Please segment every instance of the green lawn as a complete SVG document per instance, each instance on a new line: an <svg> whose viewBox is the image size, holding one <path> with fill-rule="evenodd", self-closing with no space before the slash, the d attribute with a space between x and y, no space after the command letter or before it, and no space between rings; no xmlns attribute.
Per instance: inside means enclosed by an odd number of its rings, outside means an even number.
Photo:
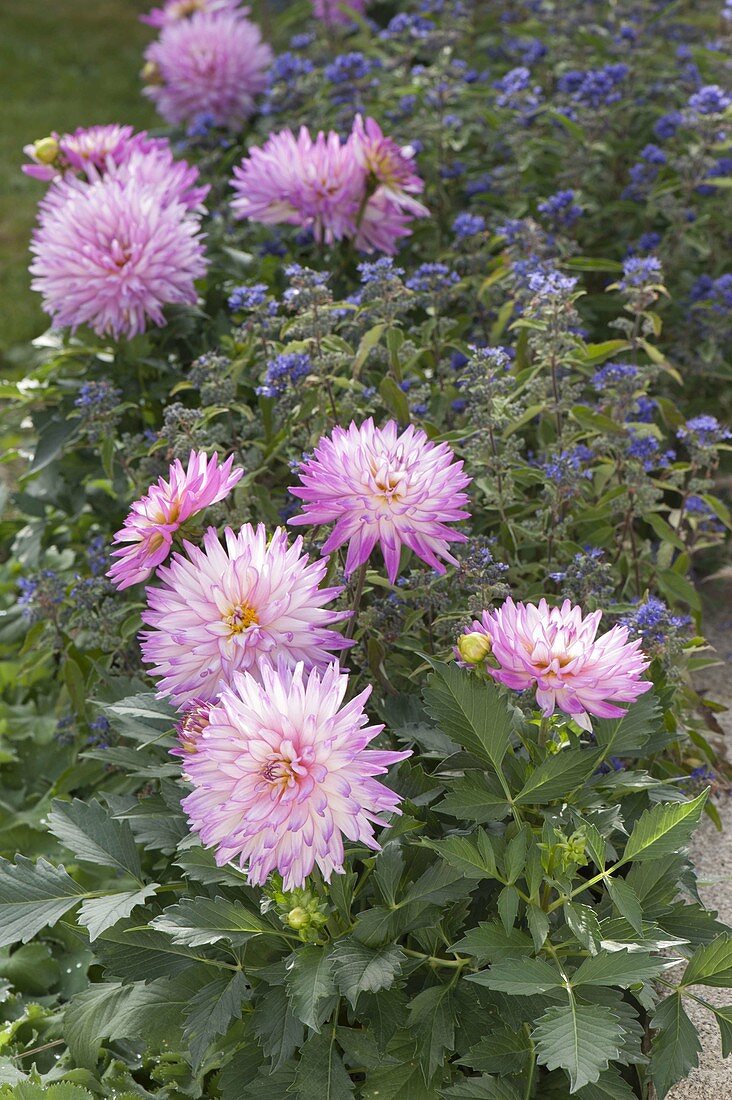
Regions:
<svg viewBox="0 0 732 1100"><path fill-rule="evenodd" d="M36 295L29 289L27 248L37 202L45 186L21 174L22 146L54 129L61 131L95 123L128 122L138 127L155 125L155 114L140 94L139 72L142 52L153 32L138 21L137 15L153 5L142 0L0 0L0 64L4 85L3 125L0 129L0 353L12 345L32 338L47 326Z"/></svg>

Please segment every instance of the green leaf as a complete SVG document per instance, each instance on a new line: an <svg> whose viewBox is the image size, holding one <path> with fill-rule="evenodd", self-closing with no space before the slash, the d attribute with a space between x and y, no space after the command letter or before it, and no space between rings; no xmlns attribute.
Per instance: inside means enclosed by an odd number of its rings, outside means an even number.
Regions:
<svg viewBox="0 0 732 1100"><path fill-rule="evenodd" d="M643 911L638 897L630 884L624 879L607 876L604 882L614 906L618 911L641 936L643 929Z"/></svg>
<svg viewBox="0 0 732 1100"><path fill-rule="evenodd" d="M391 987L400 971L404 957L400 948L393 945L372 949L349 937L338 940L330 956L336 987L348 1000L355 1010L360 993L374 993Z"/></svg>
<svg viewBox="0 0 732 1100"><path fill-rule="evenodd" d="M241 1018L243 1002L250 996L247 980L241 970L230 977L218 978L204 986L192 999L186 1010L186 1021L183 1031L184 1037L188 1044L194 1069L199 1067L207 1049L213 1040L227 1030L232 1020Z"/></svg>
<svg viewBox="0 0 732 1100"><path fill-rule="evenodd" d="M594 955L598 951L602 937L601 927L595 912L589 906L576 903L566 903L563 907L563 915L571 931L582 945Z"/></svg>
<svg viewBox="0 0 732 1100"><path fill-rule="evenodd" d="M542 805L559 798L566 799L574 788L581 786L587 778L594 772L601 753L584 749L570 749L547 757L530 775L521 791L517 794L514 800L517 804L523 805L527 804Z"/></svg>
<svg viewBox="0 0 732 1100"><path fill-rule="evenodd" d="M535 950L540 951L546 941L549 931L549 921L547 916L540 906L533 904L528 904L526 910L526 918L533 941Z"/></svg>
<svg viewBox="0 0 732 1100"><path fill-rule="evenodd" d="M562 1068L568 1073L572 1094L588 1084L596 1082L611 1060L619 1057L623 1033L617 1017L606 1007L595 1005L579 1005L573 999L568 1006L552 1006L540 1017L533 1033L538 1063L551 1070Z"/></svg>
<svg viewBox="0 0 732 1100"><path fill-rule="evenodd" d="M74 1063L90 1069L96 1069L99 1048L102 1038L113 1040L118 1038L131 1039L144 1034L152 1014L171 1013L170 999L171 983L163 980L146 985L139 983L124 985L117 983L102 983L93 985L86 991L74 997L66 1007L63 1019L63 1033Z"/></svg>
<svg viewBox="0 0 732 1100"><path fill-rule="evenodd" d="M396 1033L403 1025L406 1015L407 1000L403 990L397 987L393 987L388 990L383 990L373 994L364 993L361 997L359 1003L359 1014L369 1023L379 1050L383 1052Z"/></svg>
<svg viewBox="0 0 732 1100"><path fill-rule="evenodd" d="M304 1027L292 1012L284 986L273 987L257 1004L253 1016L253 1029L266 1057L271 1059L271 1072L280 1069L292 1056L303 1040Z"/></svg>
<svg viewBox="0 0 732 1100"><path fill-rule="evenodd" d="M509 935L515 923L518 910L519 896L516 888L512 885L507 885L500 893L498 898L497 905L498 911L506 933Z"/></svg>
<svg viewBox="0 0 732 1100"><path fill-rule="evenodd" d="M701 612L702 608L701 599L696 589L689 580L671 569L666 569L657 571L656 578L659 587L665 596L675 603L680 602L688 604L693 610Z"/></svg>
<svg viewBox="0 0 732 1100"><path fill-rule="evenodd" d="M710 1005L719 1026L722 1051L722 1057L727 1058L732 1052L732 1006L715 1007Z"/></svg>
<svg viewBox="0 0 732 1100"><path fill-rule="evenodd" d="M586 1085L577 1092L578 1100L636 1100L636 1093L615 1070L610 1069L601 1075L595 1083Z"/></svg>
<svg viewBox="0 0 732 1100"><path fill-rule="evenodd" d="M593 728L597 745L605 751L605 756L614 755L623 755L636 752L646 744L651 734L656 731L662 721L662 713L654 691L648 691L629 707L622 717L614 719L593 719Z"/></svg>
<svg viewBox="0 0 732 1100"><path fill-rule="evenodd" d="M674 993L659 1004L651 1022L657 1031L652 1043L649 1074L655 1086L659 1100L663 1100L672 1086L687 1076L698 1064L698 1056L702 1049L696 1029L685 1012L680 994Z"/></svg>
<svg viewBox="0 0 732 1100"><path fill-rule="evenodd" d="M321 946L307 945L290 954L286 964L287 975L286 980L287 994L294 1014L301 1022L314 1031L319 1032L320 1027L332 1010L336 990L329 955Z"/></svg>
<svg viewBox="0 0 732 1100"><path fill-rule="evenodd" d="M439 1100L438 1092L429 1083L425 1083L421 1067L415 1056L414 1040L400 1039L391 1044L382 1066L367 1072L365 1084L361 1087L361 1100Z"/></svg>
<svg viewBox="0 0 732 1100"><path fill-rule="evenodd" d="M660 857L676 853L679 848L686 846L698 822L708 795L707 789L701 793L698 797L687 802L659 804L645 811L634 827L626 846L622 859L623 863L634 860L656 859Z"/></svg>
<svg viewBox="0 0 732 1100"><path fill-rule="evenodd" d="M467 896L472 886L459 871L442 861L436 861L413 883L407 886L397 906L397 910L406 906L415 907L423 907L429 904L441 905L446 902Z"/></svg>
<svg viewBox="0 0 732 1100"><path fill-rule="evenodd" d="M732 936L725 934L716 939L711 943L699 947L690 960L679 986L683 987L698 984L715 987L728 988L732 985Z"/></svg>
<svg viewBox="0 0 732 1100"><path fill-rule="evenodd" d="M85 891L70 877L62 867L56 867L41 858L35 863L23 856L17 855L15 865L0 857L0 946L7 946L19 940L26 943L48 924L54 924L85 895Z"/></svg>
<svg viewBox="0 0 732 1100"><path fill-rule="evenodd" d="M380 323L365 332L360 341L358 349L352 367L352 371L354 378L358 376L371 350L377 346L387 326L385 323Z"/></svg>
<svg viewBox="0 0 732 1100"><path fill-rule="evenodd" d="M473 843L468 837L458 836L450 836L441 841L423 840L426 846L436 851L452 866L467 878L482 879L499 877L494 854L490 839L484 830L479 829L474 833L478 843Z"/></svg>
<svg viewBox="0 0 732 1100"><path fill-rule="evenodd" d="M63 802L56 800L48 817L48 829L79 859L90 864L99 864L103 867L113 867L139 880L141 876L140 859L129 824L114 820L95 798L86 803L74 798L74 802Z"/></svg>
<svg viewBox="0 0 732 1100"><path fill-rule="evenodd" d="M408 1022L409 1030L417 1037L419 1056L426 1083L431 1080L439 1066L443 1065L446 1053L454 1050L455 1040L455 1016L452 991L452 987L447 984L428 987L416 996L410 1004Z"/></svg>
<svg viewBox="0 0 732 1100"><path fill-rule="evenodd" d="M509 814L510 808L505 795L495 780L477 771L468 771L466 775L450 782L445 798L435 806L436 810L464 821L472 821L480 824L501 820Z"/></svg>
<svg viewBox="0 0 732 1100"><path fill-rule="evenodd" d="M297 1093L302 1100L350 1100L354 1092L354 1086L345 1068L341 1057L337 1049L334 1034L331 1033L311 1036L303 1046L298 1064L294 1084L288 1089L288 1093Z"/></svg>
<svg viewBox="0 0 732 1100"><path fill-rule="evenodd" d="M172 937L174 943L194 947L226 940L236 946L241 946L254 936L265 934L283 936L278 931L242 904L219 896L214 899L205 897L183 898L179 903L169 907L151 922L151 927Z"/></svg>
<svg viewBox="0 0 732 1100"><path fill-rule="evenodd" d="M115 927L107 930L96 940L96 950L106 968L116 977L132 981L151 981L155 979L178 974L198 962L209 962L204 956L198 954L188 947L174 944L166 935L150 927L137 928L118 923Z"/></svg>
<svg viewBox="0 0 732 1100"><path fill-rule="evenodd" d="M512 720L508 705L491 682L480 682L456 666L430 661L434 671L424 692L425 706L428 713L439 725L443 732L462 746L490 763L498 770L509 746Z"/></svg>
<svg viewBox="0 0 732 1100"><path fill-rule="evenodd" d="M488 1076L465 1078L461 1081L441 1091L440 1096L445 1100L523 1100L522 1095L514 1085L508 1081Z"/></svg>
<svg viewBox="0 0 732 1100"><path fill-rule="evenodd" d="M545 993L549 990L563 988L565 984L559 970L541 958L512 958L502 962L494 963L489 970L467 975L467 980L494 990L512 995L532 995Z"/></svg>
<svg viewBox="0 0 732 1100"><path fill-rule="evenodd" d="M491 1030L488 1036L481 1041L459 1060L461 1065L466 1065L477 1071L501 1075L515 1075L524 1071L532 1054L532 1044L525 1028L512 1028L508 1027Z"/></svg>
<svg viewBox="0 0 732 1100"><path fill-rule="evenodd" d="M622 950L615 952L607 952L586 958L571 977L571 983L574 988L583 985L616 986L626 988L644 980L651 980L669 966L669 962L643 953Z"/></svg>
<svg viewBox="0 0 732 1100"><path fill-rule="evenodd" d="M98 936L121 920L128 917L136 906L144 903L149 897L154 895L158 884L151 884L138 890L119 892L102 897L85 900L81 905L78 916L79 923L86 927L91 941L97 940Z"/></svg>
<svg viewBox="0 0 732 1100"><path fill-rule="evenodd" d="M390 375L386 375L379 385L379 393L385 406L396 418L402 424L408 424L410 416L408 399L405 394Z"/></svg>
<svg viewBox="0 0 732 1100"><path fill-rule="evenodd" d="M490 922L482 922L476 927L469 930L463 938L453 945L452 950L465 954L473 955L479 962L490 961L509 955L526 955L533 952L532 939L522 931L512 927L507 933L500 921L495 920Z"/></svg>

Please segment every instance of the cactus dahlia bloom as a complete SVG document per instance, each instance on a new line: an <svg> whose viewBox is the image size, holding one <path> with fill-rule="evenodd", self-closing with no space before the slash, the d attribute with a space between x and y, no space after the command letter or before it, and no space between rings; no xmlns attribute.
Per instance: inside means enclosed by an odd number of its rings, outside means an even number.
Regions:
<svg viewBox="0 0 732 1100"><path fill-rule="evenodd" d="M191 452L186 470L178 459L171 464L167 481L162 478L149 487L147 494L133 504L123 526L114 536L114 544L123 544L111 554L117 560L107 574L117 588L121 590L147 579L152 571L169 557L175 532L189 519L207 507L224 499L245 473L241 468L232 469L233 455L219 466L217 453L209 460L205 452Z"/></svg>
<svg viewBox="0 0 732 1100"><path fill-rule="evenodd" d="M321 551L325 555L348 542L345 571L347 576L367 560L377 543L382 551L389 579L393 584L398 573L402 544L439 572L446 571L440 559L457 564L447 547L450 542L466 540L466 536L447 525L469 517L465 489L471 479L463 473L463 461L456 462L448 444L432 444L424 432L411 425L399 436L396 421L389 421L383 429L376 428L371 417L358 428L353 421L347 430L336 426L330 437L321 437L312 457L300 467L301 486L291 487L290 492L304 501L303 513L288 520L292 524L336 524Z"/></svg>
<svg viewBox="0 0 732 1100"><path fill-rule="evenodd" d="M329 664L335 652L352 644L329 626L347 616L347 612L329 611L324 606L340 594L342 588L319 588L328 567L324 561L311 562L302 551L302 538L288 546L286 529L279 527L268 541L264 525L245 524L237 534L227 527L223 547L213 526L205 532L202 549L184 541L185 556L174 552L170 565L158 568L161 586L146 589L148 608L141 618L151 629L141 633L143 658L158 681L159 696L170 696L176 705L214 699L237 671L247 671L258 678L263 666L280 663L291 666L303 661L307 668Z"/></svg>
<svg viewBox="0 0 732 1100"><path fill-rule="evenodd" d="M353 142L356 157L364 169L378 184L383 195L400 207L418 217L428 216L429 210L412 196L423 191L424 183L414 170L414 152L409 146L401 147L391 138L385 136L377 122L369 117L364 121L361 115L356 115L353 128Z"/></svg>
<svg viewBox="0 0 732 1100"><path fill-rule="evenodd" d="M222 10L198 10L188 18L175 20L163 26L159 38L148 47L145 53L146 63L143 76L150 81L144 91L164 119L171 124L188 123L205 114L215 125L237 128L253 113L255 96L265 88L268 69L274 56L269 45L263 42L257 25L246 19L241 11L226 8Z"/></svg>
<svg viewBox="0 0 732 1100"><path fill-rule="evenodd" d="M545 716L551 715L557 707L567 713L584 729L592 730L590 715L605 718L621 717L625 711L616 703L633 701L652 687L652 682L639 679L649 664L640 648L640 640L629 643L627 627L617 625L599 638L595 638L602 614L599 610L583 618L581 608L565 600L561 607L549 607L543 598L538 605L516 603L509 597L498 611L483 614L483 623L473 623L473 631L483 629L490 634L493 655L501 667L486 669L497 680L512 689L525 690L535 683L537 703Z"/></svg>
<svg viewBox="0 0 732 1100"><path fill-rule="evenodd" d="M335 664L306 676L302 662L292 668L262 666L259 677L236 673L207 717L207 723L185 760L186 777L195 789L182 802L191 826L206 847L213 847L218 865L236 860L254 885L261 885L275 869L282 875L285 892L302 886L317 863L326 881L343 870L343 837L379 851L372 826L389 824L378 815L398 812L399 796L374 778L411 753L373 750L365 748L382 730L382 725L370 726L363 708L371 687L343 706L349 678Z"/></svg>
<svg viewBox="0 0 732 1100"><path fill-rule="evenodd" d="M158 188L131 178L125 179L109 174L90 184L71 177L53 185L41 206L39 221L30 246L35 258L31 263L32 287L43 295L43 307L51 316L55 327L89 325L98 335L133 337L144 330L150 321L159 326L166 324L162 308L169 304L195 304L197 297L194 281L205 273L206 266L199 220L177 201L162 202Z"/></svg>

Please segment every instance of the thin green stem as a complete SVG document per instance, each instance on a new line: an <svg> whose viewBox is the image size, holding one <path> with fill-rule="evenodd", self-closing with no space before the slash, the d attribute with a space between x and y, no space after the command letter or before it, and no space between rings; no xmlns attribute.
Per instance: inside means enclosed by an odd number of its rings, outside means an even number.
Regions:
<svg viewBox="0 0 732 1100"><path fill-rule="evenodd" d="M352 607L351 617L347 625L345 633L345 637L349 639L353 638L355 631L358 611L360 606L363 594L366 576L367 564L365 561L359 568L356 577L356 584Z"/></svg>

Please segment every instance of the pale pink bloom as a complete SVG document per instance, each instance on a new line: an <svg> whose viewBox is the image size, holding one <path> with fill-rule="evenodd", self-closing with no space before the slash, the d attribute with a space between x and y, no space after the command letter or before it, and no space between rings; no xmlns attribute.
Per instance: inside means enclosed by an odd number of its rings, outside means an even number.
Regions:
<svg viewBox="0 0 732 1100"><path fill-rule="evenodd" d="M184 160L175 160L167 141L148 152L133 150L121 164L110 171L122 180L134 180L139 185L153 187L162 203L179 202L188 209L203 212L202 204L210 189L210 185L199 185L199 169Z"/></svg>
<svg viewBox="0 0 732 1100"><path fill-rule="evenodd" d="M400 207L417 217L429 216L429 210L412 196L423 191L424 183L415 170L413 149L409 146L401 147L391 138L384 135L378 123L372 118L367 117L365 123L360 114L355 117L353 129L353 144L356 157L369 175L375 180L384 196Z"/></svg>
<svg viewBox="0 0 732 1100"><path fill-rule="evenodd" d="M285 892L302 886L316 864L326 881L344 870L344 838L373 850L381 850L372 827L389 825L380 815L399 813L400 796L375 779L411 753L366 749L384 726L369 724L363 708L371 687L343 705L349 678L335 665L305 675L302 662L293 669L262 667L260 678L237 673L208 716L208 724L185 761L186 777L195 788L182 802L192 828L206 847L214 847L217 865L236 861L253 885L263 885L273 870L281 873Z"/></svg>
<svg viewBox="0 0 732 1100"><path fill-rule="evenodd" d="M456 564L456 559L447 551L449 542L466 541L466 536L447 525L470 517L464 507L469 500L464 490L471 480L446 443L432 444L424 432L411 425L400 435L395 421L389 421L382 430L375 427L371 417L358 428L353 421L347 430L335 426L331 436L322 437L313 454L300 468L301 486L291 487L289 492L305 501L303 513L288 520L292 524L336 524L321 551L325 555L348 543L345 570L347 576L368 559L375 546L379 543L391 583L396 579L403 544L440 573L446 570L440 559Z"/></svg>
<svg viewBox="0 0 732 1100"><path fill-rule="evenodd" d="M135 133L131 125L108 124L77 128L73 133L59 134L55 132L38 142L24 146L24 151L33 163L22 166L23 172L38 179L50 180L69 171L88 174L90 169L102 171L114 164L121 164L133 150L147 152L159 145L168 144L163 139L150 139L146 132Z"/></svg>
<svg viewBox="0 0 732 1100"><path fill-rule="evenodd" d="M329 23L351 23L352 19L349 13L353 12L362 15L366 8L368 0L312 0L314 17Z"/></svg>
<svg viewBox="0 0 732 1100"><path fill-rule="evenodd" d="M402 209L384 193L380 186L369 198L361 214L355 239L356 248L367 253L379 251L387 255L393 255L397 252L399 240L411 234L410 223L413 217Z"/></svg>
<svg viewBox="0 0 732 1100"><path fill-rule="evenodd" d="M245 15L249 13L250 7L239 7L239 0L166 0L162 7L153 9L148 13L140 16L140 21L156 28L161 28L167 25L189 17L198 11L211 12L229 10L237 10L240 14Z"/></svg>
<svg viewBox="0 0 732 1100"><path fill-rule="evenodd" d="M151 73L151 82L143 90L169 124L189 123L205 114L215 125L237 128L254 112L254 97L265 89L268 69L273 59L272 49L262 40L259 28L238 11L227 9L212 11L196 11L189 17L163 25L159 38L146 49L146 73Z"/></svg>
<svg viewBox="0 0 732 1100"><path fill-rule="evenodd" d="M358 213L365 196L365 175L354 154L352 141L342 142L336 132L318 133L314 141L304 125L296 137L289 129L271 135L262 148L252 148L239 167L235 167L232 185L238 194L231 206L237 218L247 218L267 224L286 223L311 228L316 240L329 243L354 234Z"/></svg>
<svg viewBox="0 0 732 1100"><path fill-rule="evenodd" d="M109 173L94 182L85 182L72 176L53 183L40 206L39 221L30 246L35 258L30 267L33 288L43 294L43 308L51 315L54 327L89 325L97 334L132 337L145 330L149 322L165 325L163 307L169 304L196 304L195 280L204 275L206 266L200 222L180 201L162 201L159 188L131 178L123 179Z"/></svg>
<svg viewBox="0 0 732 1100"><path fill-rule="evenodd" d="M209 459L204 451L191 452L186 469L177 458L170 466L168 480L161 478L149 488L147 494L133 504L123 526L114 536L114 544L123 544L110 555L117 560L107 574L118 589L123 589L147 579L153 571L168 558L175 534L184 523L207 507L224 499L243 476L244 470L239 467L232 469L233 455L219 466L217 453Z"/></svg>
<svg viewBox="0 0 732 1100"><path fill-rule="evenodd" d="M592 730L590 715L605 718L621 717L625 710L616 703L633 701L653 686L651 682L639 679L650 663L640 649L641 641L627 642L628 632L625 626L615 626L601 637L595 638L603 612L599 610L583 618L582 609L565 600L561 607L549 607L543 598L538 605L517 603L510 598L496 611L483 613L482 622L473 623L472 631L484 631L490 635L492 652L501 666L498 670L486 665L486 672L509 688L522 691L536 684L536 702L545 716L551 715L557 707L569 715L584 729Z"/></svg>
<svg viewBox="0 0 732 1100"><path fill-rule="evenodd" d="M174 553L170 564L157 569L162 586L146 588L148 607L142 618L151 629L141 633L143 657L158 682L159 696L171 696L177 707L194 699L206 701L215 698L236 671L246 671L260 677L262 667L283 661L291 666L302 660L307 668L324 665L333 660L332 653L351 644L330 626L346 617L348 612L327 610L325 606L340 594L342 588L319 588L328 568L325 561L310 562L302 550L302 538L288 546L286 530L279 527L268 540L264 525L245 524L237 534L227 527L223 547L214 528L206 530L202 549L184 541L185 555Z"/></svg>

